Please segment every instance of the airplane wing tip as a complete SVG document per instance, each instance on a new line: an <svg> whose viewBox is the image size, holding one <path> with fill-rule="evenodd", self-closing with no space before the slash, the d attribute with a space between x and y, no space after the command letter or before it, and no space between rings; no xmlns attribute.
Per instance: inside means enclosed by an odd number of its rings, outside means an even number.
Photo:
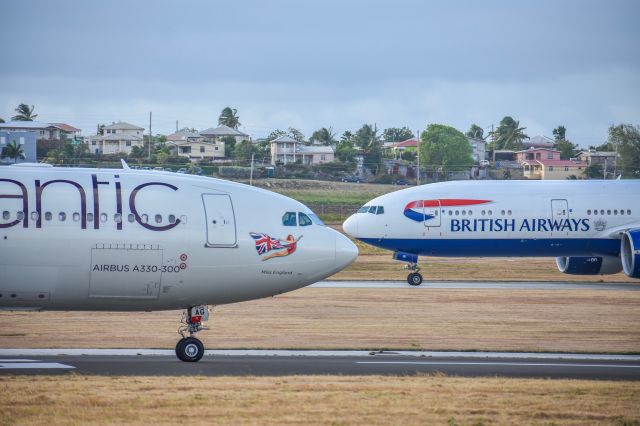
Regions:
<svg viewBox="0 0 640 426"><path fill-rule="evenodd" d="M130 168L125 160L126 159L121 159L122 168L126 170L130 170Z"/></svg>

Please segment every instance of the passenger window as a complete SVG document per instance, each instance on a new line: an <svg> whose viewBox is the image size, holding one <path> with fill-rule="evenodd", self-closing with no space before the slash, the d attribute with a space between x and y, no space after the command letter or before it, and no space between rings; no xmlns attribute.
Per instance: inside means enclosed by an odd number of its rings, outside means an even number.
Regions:
<svg viewBox="0 0 640 426"><path fill-rule="evenodd" d="M509 209L507 213L509 217L510 216L512 215L512 211L510 210Z"/></svg>
<svg viewBox="0 0 640 426"><path fill-rule="evenodd" d="M156 214L155 217L155 222L159 224L162 223L162 216L160 214Z"/></svg>
<svg viewBox="0 0 640 426"><path fill-rule="evenodd" d="M4 220L8 220L10 219L10 215L9 211L3 211L3 215L2 215Z"/></svg>
<svg viewBox="0 0 640 426"><path fill-rule="evenodd" d="M187 222L187 216L185 215L181 215L180 217L180 221L182 224L186 224Z"/></svg>
<svg viewBox="0 0 640 426"><path fill-rule="evenodd" d="M117 223L121 223L122 221L122 214L120 213L115 213L114 216L114 222Z"/></svg>
<svg viewBox="0 0 640 426"><path fill-rule="evenodd" d="M108 218L108 215L105 213L101 213L100 216L100 221L103 223L107 222Z"/></svg>
<svg viewBox="0 0 640 426"><path fill-rule="evenodd" d="M611 210L607 210L607 215L611 215Z"/></svg>
<svg viewBox="0 0 640 426"><path fill-rule="evenodd" d="M625 214L624 210L621 209L620 212L621 215L624 215Z"/></svg>
<svg viewBox="0 0 640 426"><path fill-rule="evenodd" d="M295 226L297 225L296 220L296 213L294 212L287 212L283 215L282 220L282 224L285 226Z"/></svg>
<svg viewBox="0 0 640 426"><path fill-rule="evenodd" d="M470 209L468 212L469 217L470 216L472 215L472 211Z"/></svg>
<svg viewBox="0 0 640 426"><path fill-rule="evenodd" d="M462 210L461 214L464 216L466 215L466 211Z"/></svg>
<svg viewBox="0 0 640 426"><path fill-rule="evenodd" d="M46 221L51 221L52 219L52 213L50 212L45 212L45 213L44 217Z"/></svg>
<svg viewBox="0 0 640 426"><path fill-rule="evenodd" d="M631 215L631 211L629 208L627 211L627 215Z"/></svg>
<svg viewBox="0 0 640 426"><path fill-rule="evenodd" d="M307 226L312 225L312 222L310 218L305 214L300 212L299 214L298 212L298 217L299 225L302 226Z"/></svg>
<svg viewBox="0 0 640 426"><path fill-rule="evenodd" d="M591 215L591 210L587 210L587 215Z"/></svg>
<svg viewBox="0 0 640 426"><path fill-rule="evenodd" d="M132 223L135 221L135 215L132 213L131 212L128 216L128 220L131 224Z"/></svg>
<svg viewBox="0 0 640 426"><path fill-rule="evenodd" d="M39 217L39 216L38 212L35 211L31 213L31 219L35 221L37 221Z"/></svg>
<svg viewBox="0 0 640 426"><path fill-rule="evenodd" d="M87 221L92 222L93 220L93 213L87 213Z"/></svg>
<svg viewBox="0 0 640 426"><path fill-rule="evenodd" d="M600 210L600 215L604 215L604 210Z"/></svg>
<svg viewBox="0 0 640 426"><path fill-rule="evenodd" d="M457 209L455 212L456 217L457 216L459 215L459 211Z"/></svg>
<svg viewBox="0 0 640 426"><path fill-rule="evenodd" d="M147 214L143 214L142 216L141 214L141 219L142 223L148 223L148 216Z"/></svg>
<svg viewBox="0 0 640 426"><path fill-rule="evenodd" d="M60 212L58 216L59 220L59 221L63 222L66 221L66 213L64 212Z"/></svg>
<svg viewBox="0 0 640 426"><path fill-rule="evenodd" d="M614 211L614 215L617 215L618 214L618 210L616 209L614 209L613 213Z"/></svg>
<svg viewBox="0 0 640 426"><path fill-rule="evenodd" d="M80 214L78 212L74 212L76 213L73 213L73 220L74 222L78 222L80 219Z"/></svg>
<svg viewBox="0 0 640 426"><path fill-rule="evenodd" d="M17 219L19 220L23 220L24 218L24 212L20 211L18 211L17 214Z"/></svg>
<svg viewBox="0 0 640 426"><path fill-rule="evenodd" d="M378 206L377 213L375 214L379 215L384 214L384 207L382 206ZM437 215L437 210L436 213Z"/></svg>
<svg viewBox="0 0 640 426"><path fill-rule="evenodd" d="M488 210L488 215L491 216L492 214L492 210Z"/></svg>
<svg viewBox="0 0 640 426"><path fill-rule="evenodd" d="M168 218L170 224L174 224L176 221L176 219L175 215L169 215Z"/></svg>
<svg viewBox="0 0 640 426"><path fill-rule="evenodd" d="M482 210L481 213L482 216L485 216L486 212L485 210Z"/></svg>

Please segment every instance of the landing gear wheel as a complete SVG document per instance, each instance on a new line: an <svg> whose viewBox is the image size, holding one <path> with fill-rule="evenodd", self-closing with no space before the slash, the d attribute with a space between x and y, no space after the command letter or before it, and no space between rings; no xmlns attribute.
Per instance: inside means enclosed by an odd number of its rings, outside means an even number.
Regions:
<svg viewBox="0 0 640 426"><path fill-rule="evenodd" d="M187 337L181 339L176 346L176 354L178 358L182 361L187 362L197 362L203 357L204 353L204 347L201 341L194 337Z"/></svg>
<svg viewBox="0 0 640 426"><path fill-rule="evenodd" d="M407 277L407 281L410 285L415 286L419 286L423 282L423 278L421 274L417 272L412 272L414 273L410 273Z"/></svg>

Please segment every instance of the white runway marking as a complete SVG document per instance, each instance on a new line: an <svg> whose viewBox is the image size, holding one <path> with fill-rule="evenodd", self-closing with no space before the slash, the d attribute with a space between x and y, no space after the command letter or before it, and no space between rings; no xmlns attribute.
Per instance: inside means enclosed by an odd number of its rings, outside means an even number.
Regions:
<svg viewBox="0 0 640 426"><path fill-rule="evenodd" d="M520 366L543 367L568 367L591 368L640 368L640 365L625 365L603 364L587 364L565 363L530 363L508 362L448 362L426 361L359 361L354 364L379 364L392 365L396 364L401 365L453 365L462 366L466 365L473 366L479 366L483 365L490 366Z"/></svg>
<svg viewBox="0 0 640 426"><path fill-rule="evenodd" d="M309 288L366 288L391 289L485 289L532 290L604 290L627 291L640 291L640 285L632 283L594 283L572 282L498 282L476 281L441 281L429 282L426 276L423 284L419 286L411 286L405 281L322 281L309 286Z"/></svg>
<svg viewBox="0 0 640 426"><path fill-rule="evenodd" d="M59 363L39 362L0 362L0 369L74 369L75 367Z"/></svg>

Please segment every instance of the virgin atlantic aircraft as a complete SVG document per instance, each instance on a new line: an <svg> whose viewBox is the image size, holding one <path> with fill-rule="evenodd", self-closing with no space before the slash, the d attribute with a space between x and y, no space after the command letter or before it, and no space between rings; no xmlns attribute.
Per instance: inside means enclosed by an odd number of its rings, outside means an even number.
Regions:
<svg viewBox="0 0 640 426"><path fill-rule="evenodd" d="M183 361L199 361L205 349L195 336L209 317L208 305L219 305L276 295L306 286L340 271L357 259L358 249L348 238L324 225L308 207L292 199L250 186L217 179L162 172L129 170L124 162L125 169L81 169L22 164L0 168L0 309L110 311L142 311L186 309L175 354Z"/></svg>
<svg viewBox="0 0 640 426"><path fill-rule="evenodd" d="M562 273L584 275L614 274L623 270L628 277L640 278L640 180L586 181L457 181L424 185L386 194L370 201L344 222L343 229L349 235L371 245L394 251L394 259L405 262L411 271L407 278L410 285L421 285L423 278L418 269L418 256L471 257L505 257L522 256L555 257L558 268Z"/></svg>

